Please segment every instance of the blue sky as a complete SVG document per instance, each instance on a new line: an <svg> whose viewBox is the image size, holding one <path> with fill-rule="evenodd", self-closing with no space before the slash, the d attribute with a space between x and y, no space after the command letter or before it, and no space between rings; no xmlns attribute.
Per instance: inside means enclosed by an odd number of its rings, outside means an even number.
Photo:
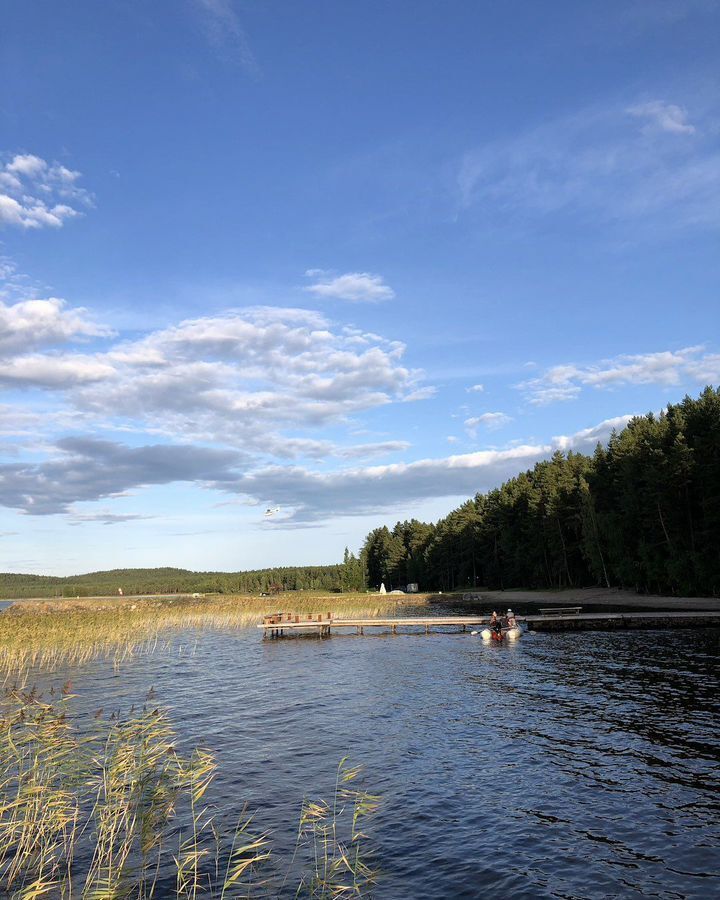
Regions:
<svg viewBox="0 0 720 900"><path fill-rule="evenodd" d="M714 0L624 0L620 2L256 2L233 0L10 2L4 8L0 56L0 570L65 574L110 567L168 565L215 570L336 561L374 526L409 517L436 519L478 490L486 490L559 448L589 450L626 419L720 382L718 296L720 201L720 4Z"/></svg>

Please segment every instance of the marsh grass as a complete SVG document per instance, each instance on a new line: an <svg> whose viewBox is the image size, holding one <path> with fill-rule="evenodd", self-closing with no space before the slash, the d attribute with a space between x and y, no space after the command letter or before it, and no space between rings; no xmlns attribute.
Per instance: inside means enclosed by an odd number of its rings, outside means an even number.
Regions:
<svg viewBox="0 0 720 900"><path fill-rule="evenodd" d="M342 760L338 768L333 802L307 800L303 805L293 858L284 862L274 856L269 834L254 830L253 818L244 810L232 826L225 812L207 799L218 767L212 754L202 749L185 756L177 752L173 730L164 711L152 708L126 720L95 721L84 734L72 718L71 694L47 703L33 692L5 691L0 706L0 893L13 900L48 898L95 900L146 900L171 896L185 900L270 896L329 898L365 895L377 878L367 856L364 822L376 810L377 798L354 786L360 770Z"/></svg>
<svg viewBox="0 0 720 900"><path fill-rule="evenodd" d="M334 616L376 616L396 610L402 601L376 595L357 594L329 595L307 592L294 592L276 597L226 596L197 598L96 598L77 600L21 601L0 614L0 680L22 684L22 674L38 669L54 670L64 664L80 664L104 656L118 666L125 658L154 651L159 645L166 646L171 634L200 629L237 629L260 623L264 614L285 610L303 614L331 611Z"/></svg>

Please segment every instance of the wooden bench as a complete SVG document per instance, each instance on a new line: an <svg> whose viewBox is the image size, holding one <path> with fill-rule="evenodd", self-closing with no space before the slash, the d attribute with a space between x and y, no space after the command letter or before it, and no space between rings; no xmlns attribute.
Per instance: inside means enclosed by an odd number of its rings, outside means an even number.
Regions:
<svg viewBox="0 0 720 900"><path fill-rule="evenodd" d="M545 615L581 614L582 606L575 606L559 607L546 608L539 608L540 614Z"/></svg>

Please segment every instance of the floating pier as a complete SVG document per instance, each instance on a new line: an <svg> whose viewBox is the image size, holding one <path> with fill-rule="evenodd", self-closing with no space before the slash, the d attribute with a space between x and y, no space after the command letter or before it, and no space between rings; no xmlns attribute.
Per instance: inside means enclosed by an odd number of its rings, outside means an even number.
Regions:
<svg viewBox="0 0 720 900"><path fill-rule="evenodd" d="M399 629L421 630L428 634L433 630L441 628L456 628L461 631L489 625L491 616L459 616L455 615L420 617L333 618L330 613L304 617L286 613L278 613L266 616L257 628L262 629L265 637L276 638L299 632L315 632L320 638L330 636L333 630L355 630L356 635L363 635L368 630L387 630L396 635ZM642 611L607 613L552 613L524 615L517 615L516 619L535 631L603 630L655 628L720 627L720 612L704 611Z"/></svg>

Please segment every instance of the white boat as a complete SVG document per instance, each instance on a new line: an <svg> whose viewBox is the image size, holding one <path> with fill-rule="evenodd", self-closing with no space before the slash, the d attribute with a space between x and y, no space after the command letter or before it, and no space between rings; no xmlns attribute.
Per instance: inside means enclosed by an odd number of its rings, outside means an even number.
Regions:
<svg viewBox="0 0 720 900"><path fill-rule="evenodd" d="M518 640L522 634L522 629L518 624L512 628L505 628L501 629L500 633L494 633L488 628L483 629L480 634L483 640L488 642L492 640L501 641L506 639L510 641Z"/></svg>

